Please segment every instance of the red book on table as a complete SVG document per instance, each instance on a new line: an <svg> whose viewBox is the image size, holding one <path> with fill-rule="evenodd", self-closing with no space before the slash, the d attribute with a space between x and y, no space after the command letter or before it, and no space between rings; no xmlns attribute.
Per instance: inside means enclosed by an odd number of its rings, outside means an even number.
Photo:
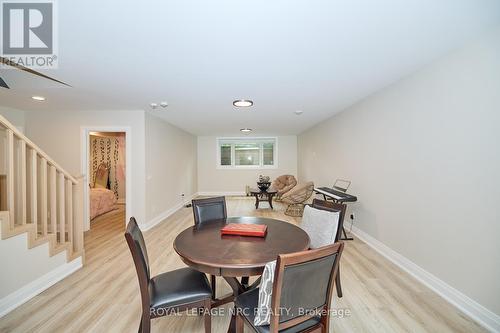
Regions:
<svg viewBox="0 0 500 333"><path fill-rule="evenodd" d="M267 230L267 225L251 224L246 224L230 223L221 229L221 235L231 235L248 236L261 237L265 237Z"/></svg>

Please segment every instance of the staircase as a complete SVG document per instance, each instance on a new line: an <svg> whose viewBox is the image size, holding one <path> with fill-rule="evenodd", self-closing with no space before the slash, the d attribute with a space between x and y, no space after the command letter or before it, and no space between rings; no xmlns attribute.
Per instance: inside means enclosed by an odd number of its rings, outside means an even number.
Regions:
<svg viewBox="0 0 500 333"><path fill-rule="evenodd" d="M45 243L49 244L49 256L53 256L65 250L67 263L84 255L83 230L83 177L75 178L61 167L2 116L0 116L0 227L2 240L22 234L27 233L28 245L30 249Z"/></svg>

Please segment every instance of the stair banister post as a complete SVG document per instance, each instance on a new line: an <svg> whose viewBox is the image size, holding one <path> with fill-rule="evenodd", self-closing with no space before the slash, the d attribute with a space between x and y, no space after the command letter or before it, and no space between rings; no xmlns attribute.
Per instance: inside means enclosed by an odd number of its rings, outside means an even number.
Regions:
<svg viewBox="0 0 500 333"><path fill-rule="evenodd" d="M73 199L74 229L74 247L75 251L81 253L82 259L83 263L85 258L84 253L84 232L83 223L84 201L83 192L85 184L85 179L83 175L75 177L78 182L73 184Z"/></svg>
<svg viewBox="0 0 500 333"><path fill-rule="evenodd" d="M7 180L6 178L7 186L7 208L9 212L9 216L10 226L12 230L15 225L15 188L14 181L15 177L14 172L14 133L9 127L6 131L7 137L7 149L6 154L7 164L6 168Z"/></svg>
<svg viewBox="0 0 500 333"><path fill-rule="evenodd" d="M59 209L58 213L59 233L59 240L60 244L66 244L66 223L65 190L65 178L63 173L57 173L57 208Z"/></svg>
<svg viewBox="0 0 500 333"><path fill-rule="evenodd" d="M20 220L22 225L25 225L27 222L27 169L26 146L26 142L20 138L19 145L19 156L20 168L19 166L21 188L20 189L20 214L21 212Z"/></svg>

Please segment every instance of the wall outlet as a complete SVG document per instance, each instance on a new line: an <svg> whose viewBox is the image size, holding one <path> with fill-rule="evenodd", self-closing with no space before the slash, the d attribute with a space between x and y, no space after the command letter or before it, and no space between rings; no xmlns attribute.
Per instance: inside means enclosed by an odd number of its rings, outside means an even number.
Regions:
<svg viewBox="0 0 500 333"><path fill-rule="evenodd" d="M353 220L354 220L354 214L350 214L350 219Z"/></svg>

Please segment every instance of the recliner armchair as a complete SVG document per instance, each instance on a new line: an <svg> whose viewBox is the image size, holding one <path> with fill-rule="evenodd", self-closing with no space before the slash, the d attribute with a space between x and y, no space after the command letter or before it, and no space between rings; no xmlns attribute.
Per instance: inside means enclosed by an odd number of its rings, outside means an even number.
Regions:
<svg viewBox="0 0 500 333"><path fill-rule="evenodd" d="M314 182L307 182L298 185L291 190L284 194L281 198L283 202L289 204L284 214L291 216L298 217L302 216L303 211L305 202L312 196L314 189Z"/></svg>
<svg viewBox="0 0 500 333"><path fill-rule="evenodd" d="M297 185L297 181L295 177L292 175L282 175L278 177L272 182L271 187L272 187L277 190L277 199L280 199L283 195L289 191Z"/></svg>

